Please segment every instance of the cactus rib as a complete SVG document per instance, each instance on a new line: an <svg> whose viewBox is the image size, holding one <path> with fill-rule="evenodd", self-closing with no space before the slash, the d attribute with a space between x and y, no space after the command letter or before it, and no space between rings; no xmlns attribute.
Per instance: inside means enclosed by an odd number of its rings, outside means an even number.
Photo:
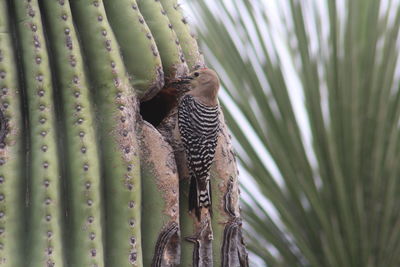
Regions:
<svg viewBox="0 0 400 267"><path fill-rule="evenodd" d="M151 98L160 91L164 84L164 74L162 68L160 56L153 37L139 10L135 0L105 0L104 3L109 20L122 51L126 68L131 77L131 81L136 91L138 97L143 101L145 101Z"/></svg>
<svg viewBox="0 0 400 267"><path fill-rule="evenodd" d="M101 182L98 149L96 141L91 99L85 75L80 47L72 20L72 15L68 1L61 2L55 1L42 1L50 47L53 54L53 65L56 73L57 91L61 98L62 114L66 139L64 143L66 156L65 165L67 185L68 190L67 195L69 206L68 211L69 217L68 232L68 266L104 266L103 247L103 242L101 223L103 219L102 210Z"/></svg>
<svg viewBox="0 0 400 267"><path fill-rule="evenodd" d="M183 53L190 71L205 67L204 59L203 55L199 51L198 45L196 40L192 34L190 33L190 29L188 25L188 20L183 15L182 10L177 0L160 0L163 7L166 12L168 17L179 40L182 48Z"/></svg>
<svg viewBox="0 0 400 267"><path fill-rule="evenodd" d="M208 222L210 218L206 218L203 224L198 222L195 216L190 214L188 205L189 201L188 197L189 189L189 171L185 152L179 132L177 120L177 107L175 107L157 128L157 129L170 145L172 146L177 166L179 177L179 209L181 234L183 242L181 244L181 266L197 266L200 260L200 256L205 254L209 256L205 258L212 259L211 242L204 242L204 236L212 235L211 223Z"/></svg>
<svg viewBox="0 0 400 267"><path fill-rule="evenodd" d="M169 80L174 79L186 74L188 70L182 50L180 46L179 41L168 18L164 9L159 1L137 0L140 12L141 12L155 39L161 57L165 78Z"/></svg>
<svg viewBox="0 0 400 267"><path fill-rule="evenodd" d="M0 221L0 265L5 266L22 266L23 262L20 254L23 248L22 242L23 237L24 185L23 158L23 133L22 129L23 125L21 114L21 98L18 80L18 75L15 55L13 50L11 26L9 20L8 5L5 0L0 0L0 101L1 105L0 110L0 209L1 216Z"/></svg>
<svg viewBox="0 0 400 267"><path fill-rule="evenodd" d="M224 123L221 128L214 162L211 171L211 189L213 193L213 215L212 226L214 234L213 247L213 257L214 265L229 266L248 266L248 258L246 249L243 243L242 229L241 231L242 224L240 216L239 199L239 193L238 172L234 153L227 127ZM220 121L225 121L221 110L220 112Z"/></svg>
<svg viewBox="0 0 400 267"><path fill-rule="evenodd" d="M141 202L140 164L138 152L138 147L135 132L138 103L133 89L129 83L125 68L121 58L116 40L108 22L102 1L74 0L70 2L74 18L82 44L94 93L99 123L99 129L102 147L102 165L104 177L106 215L105 226L105 266L142 266L140 214Z"/></svg>
<svg viewBox="0 0 400 267"><path fill-rule="evenodd" d="M179 201L178 178L175 161L171 147L154 127L144 121L140 129L141 152L141 165L143 194L142 205L142 216L143 256L144 266L177 266L179 263L180 248L179 239L180 235L179 226Z"/></svg>
<svg viewBox="0 0 400 267"><path fill-rule="evenodd" d="M30 146L30 177L29 226L27 246L28 257L26 266L63 266L63 255L61 227L62 206L60 202L60 177L55 127L55 118L52 81L45 41L38 2L33 0L13 1L14 13L19 41L25 87L27 98L30 136L29 140Z"/></svg>

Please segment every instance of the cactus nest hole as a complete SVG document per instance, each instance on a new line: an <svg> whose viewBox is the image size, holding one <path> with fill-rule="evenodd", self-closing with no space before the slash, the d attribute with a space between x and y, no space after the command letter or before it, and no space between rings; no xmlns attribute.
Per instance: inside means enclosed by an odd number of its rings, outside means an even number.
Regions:
<svg viewBox="0 0 400 267"><path fill-rule="evenodd" d="M151 99L140 104L140 112L144 120L150 123L154 126L157 127L162 121L177 104L177 91L175 87L171 86L165 86L158 94Z"/></svg>

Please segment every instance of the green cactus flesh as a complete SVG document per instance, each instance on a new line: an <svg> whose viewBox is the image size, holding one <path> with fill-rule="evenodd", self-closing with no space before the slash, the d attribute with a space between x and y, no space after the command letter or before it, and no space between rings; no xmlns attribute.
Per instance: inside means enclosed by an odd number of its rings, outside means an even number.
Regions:
<svg viewBox="0 0 400 267"><path fill-rule="evenodd" d="M0 221L0 265L5 266L22 266L22 258L20 254L22 249L24 202L24 180L23 161L24 157L23 150L23 125L21 113L20 94L21 93L18 82L18 76L16 60L14 55L8 9L7 4L5 0L0 0L0 108L0 212L1 216Z"/></svg>
<svg viewBox="0 0 400 267"><path fill-rule="evenodd" d="M172 149L156 129L144 121L141 128L141 164L143 197L142 202L142 225L143 245L143 258L144 266L176 266L179 262L180 247L179 244L179 208L178 177Z"/></svg>
<svg viewBox="0 0 400 267"><path fill-rule="evenodd" d="M211 173L211 189L214 194L212 206L213 210L213 215L212 226L214 239L212 248L213 254L213 261L215 265L226 266L248 266L247 252L244 246L241 228L242 222L240 216L238 178L238 171L232 146L226 125L222 125L215 156L215 160L212 166ZM220 114L220 121L225 121L222 112Z"/></svg>
<svg viewBox="0 0 400 267"><path fill-rule="evenodd" d="M118 45L108 22L102 2L98 1L75 0L70 2L75 20L82 39L82 44L85 54L96 104L99 123L100 140L102 147L102 166L104 175L105 197L105 231L106 235L105 260L107 266L142 266L140 219L140 195L141 191L140 176L140 166L137 141L135 133L137 110L137 106L135 94L129 83L123 62L119 53Z"/></svg>
<svg viewBox="0 0 400 267"><path fill-rule="evenodd" d="M61 3L56 1L43 1L43 8L45 12L46 26L51 50L53 54L53 64L56 75L57 93L60 97L62 109L62 117L64 124L64 133L66 141L64 142L65 154L64 168L66 172L68 208L69 219L67 229L69 233L68 248L68 261L70 266L104 266L101 222L103 218L102 209L102 203L100 167L95 132L90 93L84 72L83 61L75 29L72 20L71 10L68 2Z"/></svg>
<svg viewBox="0 0 400 267"><path fill-rule="evenodd" d="M139 98L144 101L149 99L159 92L164 84L164 74L162 68L160 56L153 37L139 10L135 0L105 0L104 3L111 25L121 48L127 70L131 76L131 81L136 91ZM136 47L132 50L132 44Z"/></svg>
<svg viewBox="0 0 400 267"><path fill-rule="evenodd" d="M180 192L179 201L180 218L181 230L181 234L183 238L181 245L181 266L191 266L193 261L192 256L193 256L194 244L186 238L193 236L195 227L193 222L194 220L188 213L189 207L188 203L189 203L188 191L189 185L189 179L182 179L179 184Z"/></svg>
<svg viewBox="0 0 400 267"><path fill-rule="evenodd" d="M137 1L140 10L155 39L161 58L166 79L174 79L186 74L188 70L178 39L168 18L164 9L159 1L139 0Z"/></svg>
<svg viewBox="0 0 400 267"><path fill-rule="evenodd" d="M200 54L197 42L193 35L190 33L190 29L188 25L188 20L184 17L180 6L177 0L160 0L163 7L177 35L181 45L183 53L190 71L205 67L204 59L201 53Z"/></svg>
<svg viewBox="0 0 400 267"><path fill-rule="evenodd" d="M56 121L53 93L52 79L39 8L37 1L24 1L14 1L14 13L21 52L23 75L27 100L29 127L29 147L30 151L29 158L29 200L28 239L26 244L28 253L27 266L41 266L48 265L64 266L62 240L62 218L61 187L58 151L56 139Z"/></svg>

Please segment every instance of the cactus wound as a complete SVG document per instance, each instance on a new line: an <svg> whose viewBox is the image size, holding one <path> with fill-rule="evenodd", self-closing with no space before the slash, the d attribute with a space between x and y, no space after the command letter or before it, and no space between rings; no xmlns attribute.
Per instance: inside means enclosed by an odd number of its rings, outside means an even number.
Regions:
<svg viewBox="0 0 400 267"><path fill-rule="evenodd" d="M212 243L212 237L213 235L211 226L207 219L199 223L197 227L197 233L190 237L186 237L186 240L194 244L192 260L192 266L213 266Z"/></svg>
<svg viewBox="0 0 400 267"><path fill-rule="evenodd" d="M193 250L193 256L191 260L192 266L211 266L213 261L212 250L213 229L211 227L211 219L207 209L202 209L201 221L198 221L193 214L188 213L188 201L187 194L189 187L188 182L189 173L186 155L180 138L177 121L176 106L157 128L172 147L173 147L179 175L180 183L180 219L182 234L186 241L188 241L194 244L193 249L188 242L182 243L182 256L181 263L186 266L189 265L189 251Z"/></svg>
<svg viewBox="0 0 400 267"><path fill-rule="evenodd" d="M180 254L178 249L179 247L179 228L177 223L173 222L169 224L171 225L166 226L164 230L160 233L156 245L153 260L151 266L152 267L175 266L177 262L176 256Z"/></svg>
<svg viewBox="0 0 400 267"><path fill-rule="evenodd" d="M228 181L228 183L226 191L224 198L224 211L232 217L236 217L235 207L233 201L234 195L235 197L235 192L233 191L234 183L234 178L231 176Z"/></svg>
<svg viewBox="0 0 400 267"><path fill-rule="evenodd" d="M241 266L239 267L248 267L249 265L247 252L243 241L242 226L242 220L238 217L227 223L224 230L222 250L221 252L222 256L222 266L231 267ZM236 253L232 253L232 251L236 251Z"/></svg>
<svg viewBox="0 0 400 267"><path fill-rule="evenodd" d="M8 123L6 119L2 110L0 110L0 148L4 148L6 144L5 141L6 135L7 133ZM6 103L8 102L3 102ZM4 108L4 103L3 106Z"/></svg>

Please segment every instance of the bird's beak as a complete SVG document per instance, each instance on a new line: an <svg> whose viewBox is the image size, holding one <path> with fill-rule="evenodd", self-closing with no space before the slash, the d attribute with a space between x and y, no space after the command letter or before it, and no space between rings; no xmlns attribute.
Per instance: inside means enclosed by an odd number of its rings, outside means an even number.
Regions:
<svg viewBox="0 0 400 267"><path fill-rule="evenodd" d="M181 77L177 79L171 80L170 83L173 84L189 84L192 79L193 81L193 77L189 76L184 76L182 77Z"/></svg>
<svg viewBox="0 0 400 267"><path fill-rule="evenodd" d="M189 76L184 76L177 79L170 81L170 84L177 89L177 91L181 94L185 93L191 90L191 88L190 83L192 79L193 81L193 77Z"/></svg>
<svg viewBox="0 0 400 267"><path fill-rule="evenodd" d="M187 84L188 84L192 81L190 80L193 80L193 77L189 76L185 76L180 78L180 83Z"/></svg>

